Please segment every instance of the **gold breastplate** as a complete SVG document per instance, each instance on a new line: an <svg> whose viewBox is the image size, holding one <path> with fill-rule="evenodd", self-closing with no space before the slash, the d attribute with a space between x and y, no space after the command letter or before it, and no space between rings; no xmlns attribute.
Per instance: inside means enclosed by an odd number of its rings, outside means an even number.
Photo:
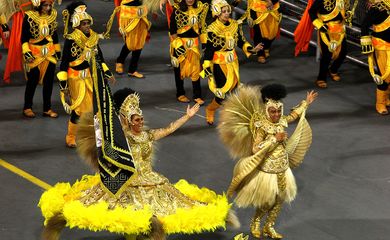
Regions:
<svg viewBox="0 0 390 240"><path fill-rule="evenodd" d="M27 11L26 14L28 16L28 20L27 20L30 26L30 32L31 34L33 39L38 40L43 40L44 38L52 36L56 30L58 25L56 20L57 14L57 12L53 9L50 15L42 15L42 16L36 11Z"/></svg>
<svg viewBox="0 0 390 240"><path fill-rule="evenodd" d="M208 32L212 32L212 34L211 39L209 39L213 44L214 47L221 47L223 51L224 50L232 50L237 46L238 38L238 24L235 20L231 20L230 24L226 26L221 22L219 20L215 20L208 28Z"/></svg>

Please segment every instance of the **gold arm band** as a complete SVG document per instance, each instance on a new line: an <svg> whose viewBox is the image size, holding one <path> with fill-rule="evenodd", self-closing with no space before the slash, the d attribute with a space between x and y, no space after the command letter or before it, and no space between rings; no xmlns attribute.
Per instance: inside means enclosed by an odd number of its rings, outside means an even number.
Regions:
<svg viewBox="0 0 390 240"><path fill-rule="evenodd" d="M26 42L22 44L22 50L23 54L29 52L31 52L31 49L29 48L29 44L30 43Z"/></svg>
<svg viewBox="0 0 390 240"><path fill-rule="evenodd" d="M205 60L203 63L203 65L202 65L204 69L208 67L210 67L214 64L211 63L213 62L209 60Z"/></svg>
<svg viewBox="0 0 390 240"><path fill-rule="evenodd" d="M68 73L65 71L61 71L57 73L57 78L61 81L66 81L68 78Z"/></svg>
<svg viewBox="0 0 390 240"><path fill-rule="evenodd" d="M372 40L371 36L362 36L360 40L362 51L363 54L366 54L374 52L374 49L372 44Z"/></svg>
<svg viewBox="0 0 390 240"><path fill-rule="evenodd" d="M316 18L313 22L313 25L319 30L323 25L324 27L324 24L321 20L317 18L317 20Z"/></svg>
<svg viewBox="0 0 390 240"><path fill-rule="evenodd" d="M252 47L251 44L250 44L247 42L245 42L243 46L243 51L248 59L249 56L250 58L250 55L253 54L248 51L249 46L250 47Z"/></svg>
<svg viewBox="0 0 390 240"><path fill-rule="evenodd" d="M182 41L180 37L178 37L174 39L171 43L172 48L176 49L182 46L183 46L183 45Z"/></svg>
<svg viewBox="0 0 390 240"><path fill-rule="evenodd" d="M59 44L54 44L54 47L56 52L60 52L61 50L61 45Z"/></svg>
<svg viewBox="0 0 390 240"><path fill-rule="evenodd" d="M105 72L109 70L108 65L107 67L106 63L102 63L103 71Z"/></svg>

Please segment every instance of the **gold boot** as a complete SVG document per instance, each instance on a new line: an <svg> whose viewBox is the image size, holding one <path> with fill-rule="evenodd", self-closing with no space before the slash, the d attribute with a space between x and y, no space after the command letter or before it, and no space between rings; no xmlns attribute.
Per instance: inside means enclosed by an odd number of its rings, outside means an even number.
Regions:
<svg viewBox="0 0 390 240"><path fill-rule="evenodd" d="M207 106L205 110L206 112L206 120L209 125L213 125L214 123L214 118L215 112L220 106L221 105L217 103L215 99L213 99L211 103Z"/></svg>
<svg viewBox="0 0 390 240"><path fill-rule="evenodd" d="M284 236L277 232L276 231L274 228L275 221L281 210L281 200L279 199L277 199L274 206L273 206L269 212L266 220L265 225L263 229L263 234L265 237L269 237L273 239L282 239L283 237Z"/></svg>
<svg viewBox="0 0 390 240"><path fill-rule="evenodd" d="M386 92L386 106L389 107L390 105L390 86L389 86Z"/></svg>
<svg viewBox="0 0 390 240"><path fill-rule="evenodd" d="M383 115L387 115L388 113L388 111L386 105L388 98L388 94L384 91L377 89L376 92L376 110L379 114Z"/></svg>
<svg viewBox="0 0 390 240"><path fill-rule="evenodd" d="M71 148L75 148L76 146L76 136L77 124L75 124L70 121L68 121L68 132L66 136L66 143L67 147Z"/></svg>
<svg viewBox="0 0 390 240"><path fill-rule="evenodd" d="M251 220L250 226L250 230L252 234L253 237L257 238L261 238L261 220L264 215L265 215L266 211L262 211L260 208L256 208L256 210L255 214Z"/></svg>

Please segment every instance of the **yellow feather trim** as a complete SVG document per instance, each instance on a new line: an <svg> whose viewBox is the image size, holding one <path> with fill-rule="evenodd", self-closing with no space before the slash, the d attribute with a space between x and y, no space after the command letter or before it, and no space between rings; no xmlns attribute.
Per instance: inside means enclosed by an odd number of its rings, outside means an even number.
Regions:
<svg viewBox="0 0 390 240"><path fill-rule="evenodd" d="M42 214L45 219L44 225L46 226L48 220L56 214L62 211L65 201L64 196L70 191L71 187L69 183L58 183L52 188L48 190L43 193L39 202L38 205L41 209Z"/></svg>
<svg viewBox="0 0 390 240"><path fill-rule="evenodd" d="M83 229L88 229L92 231L101 231L106 230L112 232L123 234L147 234L150 230L150 223L153 213L149 206L135 210L131 207L126 208L118 207L109 210L107 202L100 202L86 207L78 200L82 192L100 183L100 178L98 174L93 176L89 175L85 175L81 180L76 182L71 188L69 183L61 183L57 184L42 195L39 206L45 219L45 224L55 213L62 213L67 222L67 226L71 228L75 227ZM157 217L162 222L164 230L167 234L178 233L199 233L203 231L212 231L219 227L225 228L225 221L229 210L231 206L228 202L226 195L219 195L212 191L206 188L201 188L184 180L180 180L175 186L178 190L190 198L197 201L207 203L207 205L198 206L188 209L177 209L175 214Z"/></svg>

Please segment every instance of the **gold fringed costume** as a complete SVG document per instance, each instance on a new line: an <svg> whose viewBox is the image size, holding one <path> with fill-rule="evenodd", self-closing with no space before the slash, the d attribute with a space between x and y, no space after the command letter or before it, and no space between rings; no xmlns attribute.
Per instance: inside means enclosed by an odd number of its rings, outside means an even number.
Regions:
<svg viewBox="0 0 390 240"><path fill-rule="evenodd" d="M390 82L390 1L385 0L372 4L361 26L361 39L362 53L368 55L368 62L370 74L377 85L376 96L376 111L383 116L389 113L387 107L390 106L390 86L389 88ZM379 73L375 73L375 64L379 68ZM372 33L370 29L372 26Z"/></svg>
<svg viewBox="0 0 390 240"><path fill-rule="evenodd" d="M272 123L266 113L269 106L284 109L279 101L268 100L264 105L261 101L261 94L258 87L240 86L235 93L231 94L223 103L218 130L221 140L227 147L232 156L239 159L234 168L232 180L227 193L229 197L236 193L235 204L240 207L253 207L257 209L251 225L251 231L255 237L261 237L260 222L262 217L267 216L263 233L277 238L279 236L273 229L274 222L281 208L281 204L285 202L289 203L295 198L297 189L292 169L302 163L303 158L311 143L312 135L310 127L305 118L305 113L307 106L306 101L302 101L300 105L294 108L288 116L282 116L278 122ZM284 132L290 122L300 118L298 125L293 135L282 143L276 141L275 134Z"/></svg>

